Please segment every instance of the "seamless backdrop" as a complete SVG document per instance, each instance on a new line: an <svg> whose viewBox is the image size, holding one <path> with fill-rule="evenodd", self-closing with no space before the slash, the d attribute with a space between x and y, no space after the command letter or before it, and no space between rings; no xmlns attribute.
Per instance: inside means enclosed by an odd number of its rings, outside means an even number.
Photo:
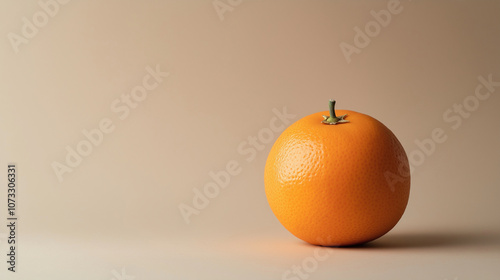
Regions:
<svg viewBox="0 0 500 280"><path fill-rule="evenodd" d="M182 1L71 1L41 0L37 2L3 1L0 5L0 106L0 247L1 279L248 279L498 279L500 255L499 247L500 119L500 1L252 1L248 0ZM263 173L267 153L280 132L295 120L315 112L327 110L328 99L336 98L338 108L367 113L387 125L398 137L410 157L413 168L410 201L403 219L388 235L364 247L343 249L310 247L288 233L272 214L264 194ZM8 272L7 187L7 166L10 162L17 164L17 272ZM207 198L199 198L206 184L219 184ZM435 141L436 130L445 137Z"/></svg>

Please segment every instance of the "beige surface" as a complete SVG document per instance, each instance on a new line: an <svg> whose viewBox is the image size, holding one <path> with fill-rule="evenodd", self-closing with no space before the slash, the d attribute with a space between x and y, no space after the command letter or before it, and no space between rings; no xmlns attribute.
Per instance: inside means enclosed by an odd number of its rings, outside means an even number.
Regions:
<svg viewBox="0 0 500 280"><path fill-rule="evenodd" d="M482 86L481 79L500 81L500 1L489 1L383 1L220 1L217 6L228 9L219 17L212 1L97 1L75 1L49 6L49 17L39 4L1 2L0 11L2 40L0 46L0 169L10 162L17 162L19 179L18 204L19 230L18 273L7 272L4 260L0 266L0 279L133 279L213 279L389 279L498 279L500 258L499 235L500 131L498 127L500 85ZM278 134L288 123L315 112L326 110L328 98L336 98L338 107L370 114L392 128L413 160L412 191L407 211L393 232L365 247L342 249L320 249L302 243L283 229L268 207L263 188L263 170L267 153ZM182 204L193 206L194 191L214 181L210 174L226 169L231 173L229 183L186 223L178 208ZM90 146L92 150L59 179L53 168L54 162L65 164L68 149L84 149L86 138L81 130L93 131L98 128L107 131ZM0 222L6 223L6 186L0 191ZM6 226L0 226L1 256L6 256ZM308 275L286 274L294 265L309 268ZM364 30L367 24L373 36L363 42L363 35L356 36L356 26ZM376 25L373 14L391 15L391 20ZM341 50L348 44L360 48L346 58ZM291 118L277 118L285 108ZM133 92L140 101L125 101ZM464 104L466 110L460 115L456 104ZM249 137L260 139L253 149ZM432 134L445 134L431 142Z"/></svg>

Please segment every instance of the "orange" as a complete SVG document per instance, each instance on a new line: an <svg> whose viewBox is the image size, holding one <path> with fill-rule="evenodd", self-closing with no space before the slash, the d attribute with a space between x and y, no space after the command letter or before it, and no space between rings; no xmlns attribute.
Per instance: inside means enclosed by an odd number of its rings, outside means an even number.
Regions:
<svg viewBox="0 0 500 280"><path fill-rule="evenodd" d="M368 115L346 110L334 111L335 101L330 100L330 112L319 112L300 119L285 130L276 141L269 154L265 168L265 190L270 207L283 226L295 236L311 244L326 246L344 246L360 244L376 239L391 230L403 215L409 198L410 186L410 176L408 159L402 146L394 134L382 123ZM346 116L337 117L338 113Z"/></svg>

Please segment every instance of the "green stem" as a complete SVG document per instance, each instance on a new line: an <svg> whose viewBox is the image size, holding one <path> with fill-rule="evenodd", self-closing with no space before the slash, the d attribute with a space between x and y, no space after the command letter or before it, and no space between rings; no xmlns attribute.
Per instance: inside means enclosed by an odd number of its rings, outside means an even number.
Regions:
<svg viewBox="0 0 500 280"><path fill-rule="evenodd" d="M335 107L336 101L332 99L329 100L329 105L330 117L335 118L337 118L335 112Z"/></svg>
<svg viewBox="0 0 500 280"><path fill-rule="evenodd" d="M330 116L325 116L323 115L324 120L321 122L324 124L333 125L341 123L346 123L350 121L344 119L347 115L347 114L337 117L335 113L335 107L336 101L332 99L330 99L329 102L329 106Z"/></svg>

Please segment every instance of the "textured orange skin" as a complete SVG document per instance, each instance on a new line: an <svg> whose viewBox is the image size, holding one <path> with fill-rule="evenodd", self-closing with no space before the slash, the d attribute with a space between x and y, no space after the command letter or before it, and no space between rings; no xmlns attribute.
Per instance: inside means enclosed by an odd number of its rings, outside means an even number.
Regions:
<svg viewBox="0 0 500 280"><path fill-rule="evenodd" d="M336 110L336 116L347 114L346 120L351 122L334 125L321 124L322 115L329 115L329 112L319 112L300 119L285 130L276 141L269 154L265 169L265 188L268 201L273 212L285 228L297 237L311 244L327 246L346 246L359 244L371 241L385 234L397 224L404 212L409 198L410 186L409 163L404 149L393 133L379 121L367 115L352 111ZM391 172L399 179L389 182L385 175Z"/></svg>

